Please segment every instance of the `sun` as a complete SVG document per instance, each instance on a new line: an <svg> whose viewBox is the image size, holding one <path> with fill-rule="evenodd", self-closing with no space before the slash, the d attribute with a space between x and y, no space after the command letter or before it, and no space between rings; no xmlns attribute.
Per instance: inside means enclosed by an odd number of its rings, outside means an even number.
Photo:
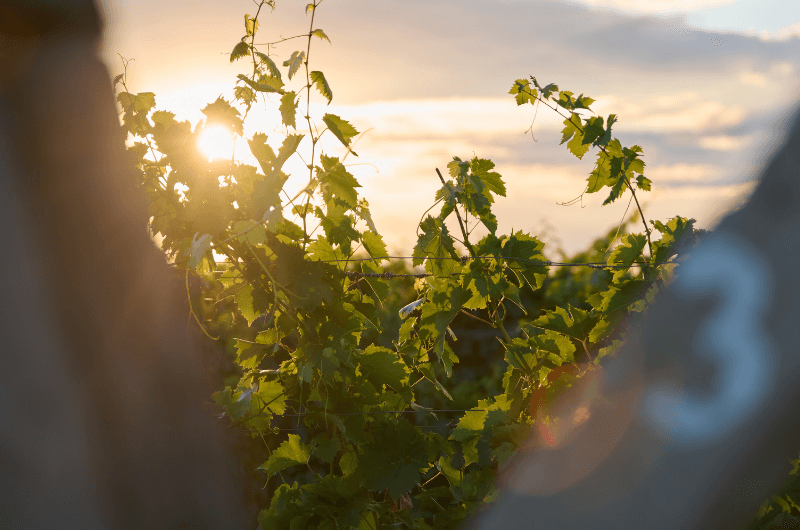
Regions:
<svg viewBox="0 0 800 530"><path fill-rule="evenodd" d="M209 157L209 161L216 159L230 159L233 152L234 144L232 134L222 126L212 126L204 129L198 141L198 146L201 152Z"/></svg>

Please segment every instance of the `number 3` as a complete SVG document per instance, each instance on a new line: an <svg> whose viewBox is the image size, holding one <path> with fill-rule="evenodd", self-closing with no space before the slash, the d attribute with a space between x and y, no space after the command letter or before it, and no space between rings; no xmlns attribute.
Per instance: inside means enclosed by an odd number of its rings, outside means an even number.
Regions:
<svg viewBox="0 0 800 530"><path fill-rule="evenodd" d="M646 393L643 405L646 419L661 434L672 438L676 443L690 445L710 443L729 434L747 420L763 403L774 368L774 349L761 323L768 305L771 286L769 266L741 240L726 234L716 234L713 239L701 245L679 270L679 276L673 285L678 301L698 301L711 295L717 295L721 302L702 320L691 343L693 353L716 364L717 370L718 391L709 397L699 398L672 384L659 384Z"/></svg>

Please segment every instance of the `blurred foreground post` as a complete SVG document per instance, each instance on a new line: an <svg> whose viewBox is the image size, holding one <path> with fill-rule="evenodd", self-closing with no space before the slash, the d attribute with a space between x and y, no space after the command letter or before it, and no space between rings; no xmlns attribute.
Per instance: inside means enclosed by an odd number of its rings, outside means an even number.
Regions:
<svg viewBox="0 0 800 530"><path fill-rule="evenodd" d="M539 447L523 454L506 468L504 490L497 504L474 520L471 528L616 529L678 530L743 528L755 515L761 503L787 480L788 463L800 450L800 282L796 273L800 258L800 121L796 119L783 145L770 162L754 194L743 208L729 215L677 270L677 277L652 306L618 356L603 370L599 398L592 404L590 416L570 441L554 448ZM560 405L565 409L587 397L578 395Z"/></svg>
<svg viewBox="0 0 800 530"><path fill-rule="evenodd" d="M109 74L97 57L101 22L92 0L4 0L0 5L0 246L3 250L0 273L0 529L245 529L242 505L217 423L199 408L211 391L203 379L199 348L193 347L187 333L187 314L179 308L186 295L169 276L164 257L145 233L149 213L129 171Z"/></svg>

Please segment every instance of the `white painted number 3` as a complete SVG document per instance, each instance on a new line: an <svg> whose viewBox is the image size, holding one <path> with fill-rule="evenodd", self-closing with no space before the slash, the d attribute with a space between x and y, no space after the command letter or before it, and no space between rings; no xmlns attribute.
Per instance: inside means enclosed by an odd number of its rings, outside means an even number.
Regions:
<svg viewBox="0 0 800 530"><path fill-rule="evenodd" d="M742 241L729 235L715 234L714 238L702 244L678 270L679 276L673 285L677 295L687 301L694 301L716 295L720 301L699 324L691 344L693 353L715 364L716 371L716 393L701 398L673 385L663 384L651 388L644 397L643 410L649 423L663 435L673 439L674 443L689 445L712 443L731 433L756 411L765 399L769 381L772 377L775 362L772 343L762 327L771 292L771 274L767 264Z"/></svg>

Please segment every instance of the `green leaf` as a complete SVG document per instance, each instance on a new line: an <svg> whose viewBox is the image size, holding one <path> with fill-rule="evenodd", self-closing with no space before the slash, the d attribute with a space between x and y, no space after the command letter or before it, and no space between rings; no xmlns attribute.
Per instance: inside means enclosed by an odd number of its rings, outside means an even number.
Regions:
<svg viewBox="0 0 800 530"><path fill-rule="evenodd" d="M600 138L605 132L603 124L603 117L591 117L586 121L582 143L587 144L594 144L598 138Z"/></svg>
<svg viewBox="0 0 800 530"><path fill-rule="evenodd" d="M273 172L277 172L281 170L286 161L296 152L299 145L304 136L301 134L290 134L285 137L274 163Z"/></svg>
<svg viewBox="0 0 800 530"><path fill-rule="evenodd" d="M154 124L162 126L165 129L171 125L175 123L175 114L171 112L161 110L153 112L151 118Z"/></svg>
<svg viewBox="0 0 800 530"><path fill-rule="evenodd" d="M243 221L238 221L232 224L231 229L235 234L242 234L236 236L239 241L248 243L252 245L262 245L266 243L266 231L262 225L252 220Z"/></svg>
<svg viewBox="0 0 800 530"><path fill-rule="evenodd" d="M387 256L387 252L385 244L381 235L369 231L362 233L362 243L370 256L375 259Z"/></svg>
<svg viewBox="0 0 800 530"><path fill-rule="evenodd" d="M429 363L423 363L418 366L419 371L446 397L451 401L453 401L453 399L446 389L438 380L435 376L432 365Z"/></svg>
<svg viewBox="0 0 800 530"><path fill-rule="evenodd" d="M214 102L209 104L201 111L207 118L207 125L214 124L220 124L231 130L241 136L243 133L243 122L239 111L229 103L220 95Z"/></svg>
<svg viewBox="0 0 800 530"><path fill-rule="evenodd" d="M411 339L411 333L413 330L416 323L416 317L412 317L406 319L401 326L399 331L398 342L401 344ZM406 318L409 314L403 315L401 310L400 318ZM408 308L412 304L408 304L404 309ZM410 313L411 309L407 312Z"/></svg>
<svg viewBox="0 0 800 530"><path fill-rule="evenodd" d="M356 210L356 214L365 221L369 230L376 234L379 233L373 220L369 208L369 203L363 198L359 200Z"/></svg>
<svg viewBox="0 0 800 530"><path fill-rule="evenodd" d="M250 47L245 41L241 41L236 44L230 55L230 64L237 60L250 54Z"/></svg>
<svg viewBox="0 0 800 530"><path fill-rule="evenodd" d="M644 176L644 175L639 174L636 179L637 183L637 188L646 191L651 191L651 187L652 181Z"/></svg>
<svg viewBox="0 0 800 530"><path fill-rule="evenodd" d="M475 247L476 256L503 256L505 265L509 269L515 274L520 288L526 283L533 290L540 288L548 275L547 259L542 252L545 243L532 236L521 231L517 231L501 238L490 235L481 240Z"/></svg>
<svg viewBox="0 0 800 530"><path fill-rule="evenodd" d="M429 215L419 226L423 233L418 236L418 241L413 250L413 265L420 265L425 261L426 271L439 277L449 277L455 267L455 262L444 258L451 258L457 261L458 256L455 250L453 239L449 234L447 228L439 218L435 219Z"/></svg>
<svg viewBox="0 0 800 530"><path fill-rule="evenodd" d="M359 357L359 363L360 369L365 378L371 382L379 389L382 385L387 385L395 390L399 390L404 382L407 382L408 376L410 372L404 362L399 358L398 354L387 349L373 345L370 345Z"/></svg>
<svg viewBox="0 0 800 530"><path fill-rule="evenodd" d="M662 235L661 238L653 243L653 263L660 264L668 260L672 255L676 253L678 243L685 237L690 237L693 232L695 220L681 217L676 217L671 219L665 224L659 221L655 221L654 226Z"/></svg>
<svg viewBox="0 0 800 530"><path fill-rule="evenodd" d="M597 311L608 313L625 309L639 299L644 291L649 286L648 282L638 279L631 279L609 287L607 291L593 295L588 300Z"/></svg>
<svg viewBox="0 0 800 530"><path fill-rule="evenodd" d="M280 71L274 61L267 55L261 52L256 53L262 62L267 68L269 72L270 76L274 77L280 80L282 76Z"/></svg>
<svg viewBox="0 0 800 530"><path fill-rule="evenodd" d="M253 301L252 286L248 284L245 284L235 293L234 298L241 313L247 321L248 326L252 325L253 321L257 318L257 314L253 308Z"/></svg>
<svg viewBox="0 0 800 530"><path fill-rule="evenodd" d="M286 127L296 128L296 112L298 103L296 99L296 93L292 91L287 92L281 97L279 109L281 114L282 122Z"/></svg>
<svg viewBox="0 0 800 530"><path fill-rule="evenodd" d="M590 105L596 101L588 96L584 97L582 93L575 101L575 108L581 108L585 109L590 110ZM601 120L602 123L602 117Z"/></svg>
<svg viewBox="0 0 800 530"><path fill-rule="evenodd" d="M276 158L272 147L267 144L267 135L262 133L255 133L252 139L247 141L251 152L258 161L264 174L269 176L273 171Z"/></svg>
<svg viewBox="0 0 800 530"><path fill-rule="evenodd" d="M278 415L285 413L286 409L286 399L285 390L282 384L278 381L260 381L258 391L255 395L254 403L259 412L262 408Z"/></svg>
<svg viewBox="0 0 800 530"><path fill-rule="evenodd" d="M622 237L619 245L616 246L610 255L607 262L608 265L620 265L626 268L614 270L613 280L616 281L625 275L627 271L636 259L640 257L647 242L645 234L627 234Z"/></svg>
<svg viewBox="0 0 800 530"><path fill-rule="evenodd" d="M593 317L586 311L572 306L568 304L566 309L559 306L553 311L546 310L544 315L533 321L531 325L540 329L551 330L575 339L581 341L587 338L597 319Z"/></svg>
<svg viewBox="0 0 800 530"><path fill-rule="evenodd" d="M380 429L374 429L374 441L364 446L362 453L358 460L358 468L357 472L363 486L374 491L387 491L394 501L420 483L420 468L429 466L426 451L420 450L426 446L426 439L418 427L413 426L404 419L400 419L397 423L382 424Z"/></svg>
<svg viewBox="0 0 800 530"><path fill-rule="evenodd" d="M311 82L318 90L327 100L329 105L332 100L332 92L330 87L324 75L321 71L311 71L310 76Z"/></svg>
<svg viewBox="0 0 800 530"><path fill-rule="evenodd" d="M330 43L331 42L329 38L324 32L322 29L316 29L312 31L311 35L319 38L322 40L326 40Z"/></svg>
<svg viewBox="0 0 800 530"><path fill-rule="evenodd" d="M327 238L330 243L337 244L348 253L352 242L360 240L361 234L354 228L355 220L352 215L347 215L348 207L340 199L334 199L327 203L327 210L324 215L319 207L316 214L319 217Z"/></svg>
<svg viewBox="0 0 800 530"><path fill-rule="evenodd" d="M584 142L583 141L583 134L579 130L568 143L567 146L570 151L575 156L580 159L585 155L589 148L589 144Z"/></svg>
<svg viewBox="0 0 800 530"><path fill-rule="evenodd" d="M350 450L343 454L339 461L339 466L342 472L345 477L352 475L356 471L358 464L358 458L354 450Z"/></svg>
<svg viewBox="0 0 800 530"><path fill-rule="evenodd" d="M197 237L200 234L195 234L191 242L190 255L188 265L189 269L196 270L199 266L202 259L212 248L212 240L211 235L207 234Z"/></svg>
<svg viewBox="0 0 800 530"><path fill-rule="evenodd" d="M248 14L246 14L244 18L245 18L245 24L246 34L249 36L253 36L256 32L259 26L259 22Z"/></svg>
<svg viewBox="0 0 800 530"><path fill-rule="evenodd" d="M535 104L536 98L537 91L530 87L528 79L517 79L508 93L514 95L518 106L527 103Z"/></svg>
<svg viewBox="0 0 800 530"><path fill-rule="evenodd" d="M330 204L335 198L351 209L357 208L358 203L358 194L356 190L360 185L353 175L349 173L341 163L337 157L329 157L325 155L321 155L320 160L323 168L317 167L317 176L319 180L323 198L326 204Z"/></svg>
<svg viewBox="0 0 800 530"><path fill-rule="evenodd" d="M494 194L505 197L506 195L506 189L502 177L497 173L490 170L496 166L491 160L483 159L479 159L476 157L470 161L470 167L472 174L480 180L483 186Z"/></svg>
<svg viewBox="0 0 800 530"><path fill-rule="evenodd" d="M555 366L560 366L565 363L574 362L575 345L567 335L548 329L543 334L531 336L528 340L528 344L536 350L538 356L550 362ZM588 328L593 323L594 319L583 321L584 327ZM587 328L586 333L590 333Z"/></svg>
<svg viewBox="0 0 800 530"><path fill-rule="evenodd" d="M437 291L432 293L429 303L423 305L419 329L420 338L433 341L433 349L446 369L448 377L450 377L452 367L444 360L444 353L447 331L454 318L471 297L471 292L461 287L456 287L448 291Z"/></svg>
<svg viewBox="0 0 800 530"><path fill-rule="evenodd" d="M260 83L257 83L246 76L238 73L237 78L243 81L253 89L260 92L285 94L282 81L279 79L274 77L262 76L259 79Z"/></svg>
<svg viewBox="0 0 800 530"><path fill-rule="evenodd" d="M608 197L603 203L604 206L611 203L623 195L627 187L627 180L625 176L621 176L617 178Z"/></svg>
<svg viewBox="0 0 800 530"><path fill-rule="evenodd" d="M287 468L307 463L311 453L311 449L310 445L301 443L299 435L289 434L287 439L275 450L266 462L258 468L267 471L269 477L270 477Z"/></svg>
<svg viewBox="0 0 800 530"><path fill-rule="evenodd" d="M314 454L322 461L329 464L333 462L336 456L341 449L341 445L338 438L329 438L324 433L316 438L315 441L319 440L315 448Z"/></svg>
<svg viewBox="0 0 800 530"><path fill-rule="evenodd" d="M284 61L283 66L289 66L288 76L290 80L296 73L300 66L304 63L305 57L305 51L294 51L288 60Z"/></svg>
<svg viewBox="0 0 800 530"><path fill-rule="evenodd" d="M553 83L551 83L544 87L545 88L540 88L543 97L546 99L550 98L551 94L558 91L559 90L558 86ZM538 88L538 83L537 86Z"/></svg>
<svg viewBox="0 0 800 530"><path fill-rule="evenodd" d="M255 99L255 93L247 86L234 86L234 93L235 99L239 100L243 102L247 105L250 105Z"/></svg>
<svg viewBox="0 0 800 530"><path fill-rule="evenodd" d="M316 6L312 3L308 3L306 7L306 14L312 13L315 9Z"/></svg>
<svg viewBox="0 0 800 530"><path fill-rule="evenodd" d="M136 94L131 94L127 92L122 92L117 95L117 99L125 111L129 113L148 113L155 105L155 94L150 92L144 92Z"/></svg>
<svg viewBox="0 0 800 530"><path fill-rule="evenodd" d="M330 114L326 114L322 117L324 122L328 128L340 141L344 145L348 147L350 146L351 140L358 132L350 123L337 116Z"/></svg>
<svg viewBox="0 0 800 530"><path fill-rule="evenodd" d="M564 120L563 124L566 125L562 131L562 139L560 145L568 141L567 147L575 156L581 159L588 150L589 146L583 143L583 133L579 126L581 122L580 116L573 112L570 117Z"/></svg>
<svg viewBox="0 0 800 530"><path fill-rule="evenodd" d="M449 458L442 456L437 463L437 467L442 474L447 478L451 486L458 486L462 480L462 471L452 466Z"/></svg>
<svg viewBox="0 0 800 530"><path fill-rule="evenodd" d="M576 108L574 99L572 91L561 91L559 94L559 98L555 102L560 106L571 111ZM576 116L574 112L572 116Z"/></svg>

